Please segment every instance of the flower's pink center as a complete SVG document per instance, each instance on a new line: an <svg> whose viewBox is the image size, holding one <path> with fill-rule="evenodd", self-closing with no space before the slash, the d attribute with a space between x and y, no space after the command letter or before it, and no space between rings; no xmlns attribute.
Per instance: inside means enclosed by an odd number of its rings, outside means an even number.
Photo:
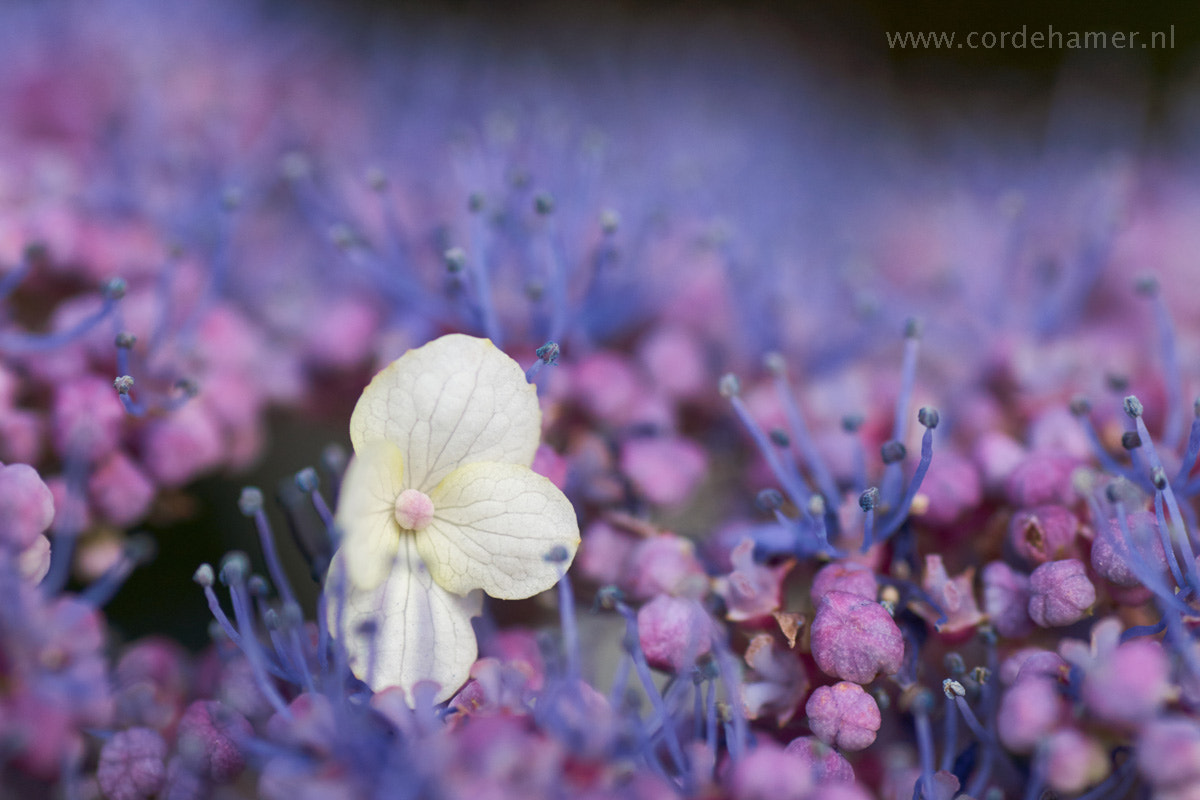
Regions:
<svg viewBox="0 0 1200 800"><path fill-rule="evenodd" d="M429 496L419 490L407 489L400 493L395 502L395 518L402 529L417 531L423 530L433 518L434 506Z"/></svg>

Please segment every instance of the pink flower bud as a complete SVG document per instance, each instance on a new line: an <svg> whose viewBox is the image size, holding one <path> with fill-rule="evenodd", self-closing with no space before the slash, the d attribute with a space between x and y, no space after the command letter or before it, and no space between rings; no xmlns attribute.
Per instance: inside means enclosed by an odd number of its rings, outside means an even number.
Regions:
<svg viewBox="0 0 1200 800"><path fill-rule="evenodd" d="M22 409L4 408L0 410L0 461L24 463L37 463L42 453L42 440L44 424L43 416L39 413Z"/></svg>
<svg viewBox="0 0 1200 800"><path fill-rule="evenodd" d="M1034 628L1027 612L1030 595L1029 580L1027 576L1012 569L1002 561L990 562L984 569L982 575L984 587L984 608L993 626L999 634L1005 637L1022 638Z"/></svg>
<svg viewBox="0 0 1200 800"><path fill-rule="evenodd" d="M1084 565L1077 558L1044 563L1034 571L1030 578L1031 595L1029 603L1029 616L1041 627L1062 627L1078 621L1088 615L1090 608L1096 603L1096 593L1093 585L1087 577Z"/></svg>
<svg viewBox="0 0 1200 800"><path fill-rule="evenodd" d="M1055 791L1074 794L1102 780L1109 773L1109 763L1106 753L1096 740L1073 728L1067 728L1054 733L1044 742L1045 776L1047 784Z"/></svg>
<svg viewBox="0 0 1200 800"><path fill-rule="evenodd" d="M886 610L877 602L850 593L834 590L825 595L821 602L812 626L811 637L812 654L819 668L827 674L861 684L870 683L879 673L892 674L900 669L904 652L904 642L898 627Z"/></svg>
<svg viewBox="0 0 1200 800"><path fill-rule="evenodd" d="M104 519L121 528L132 525L143 517L155 495L156 487L139 467L124 453L116 450L92 473L88 483L89 494L94 508Z"/></svg>
<svg viewBox="0 0 1200 800"><path fill-rule="evenodd" d="M1090 712L1097 718L1110 724L1134 726L1153 718L1172 693L1169 661L1159 642L1148 639L1134 639L1097 658L1087 671L1082 687L1082 697Z"/></svg>
<svg viewBox="0 0 1200 800"><path fill-rule="evenodd" d="M170 415L154 421L146 427L143 440L144 464L154 479L164 486L180 486L221 462L222 450L222 435L214 420L200 403L189 402Z"/></svg>
<svg viewBox="0 0 1200 800"><path fill-rule="evenodd" d="M1067 667L1067 662L1056 653L1035 647L1026 647L1017 650L1002 661L999 669L1001 682L1005 685L1011 685L1035 675L1057 681L1062 674L1061 670Z"/></svg>
<svg viewBox="0 0 1200 800"><path fill-rule="evenodd" d="M876 600L878 589L877 579L873 571L864 565L856 562L839 562L835 561L828 564L820 569L813 578L810 594L814 605L819 605L823 597L831 591L837 590L857 595L870 600Z"/></svg>
<svg viewBox="0 0 1200 800"><path fill-rule="evenodd" d="M844 757L814 736L796 738L788 744L785 750L787 754L810 766L814 780L819 784L834 783L853 783L855 779L853 768Z"/></svg>
<svg viewBox="0 0 1200 800"><path fill-rule="evenodd" d="M974 446L973 456L979 467L985 488L992 492L1001 489L1009 477L1026 456L1026 452L1020 443L1003 433L992 431L982 435Z"/></svg>
<svg viewBox="0 0 1200 800"><path fill-rule="evenodd" d="M1091 563L1097 574L1120 587L1137 587L1143 585L1131 563L1131 554L1117 519L1113 518L1101 524L1093 543L1091 554ZM1127 528L1142 562L1158 575L1167 571L1167 561L1154 513L1146 511L1137 511L1127 515Z"/></svg>
<svg viewBox="0 0 1200 800"><path fill-rule="evenodd" d="M58 454L65 457L82 457L91 462L107 455L118 446L126 414L110 379L87 375L61 384L55 393L52 413L55 444Z"/></svg>
<svg viewBox="0 0 1200 800"><path fill-rule="evenodd" d="M647 372L652 375L659 388L672 398L684 398L698 393L708 387L710 380L703 351L696 337L680 327L666 326L657 328L646 337L639 349L639 357Z"/></svg>
<svg viewBox="0 0 1200 800"><path fill-rule="evenodd" d="M249 722L240 714L219 702L198 700L190 705L180 721L177 737L177 751L192 771L217 783L227 783L237 777L245 767L240 743L254 734Z"/></svg>
<svg viewBox="0 0 1200 800"><path fill-rule="evenodd" d="M815 735L824 742L843 750L861 750L871 745L881 724L881 715L876 701L857 684L844 681L833 685L819 687L811 695L806 705L809 725Z"/></svg>
<svg viewBox="0 0 1200 800"><path fill-rule="evenodd" d="M1046 651L1039 651L1031 654L1022 661L1012 683L1016 683L1035 678L1044 678L1056 683L1065 682L1071 666L1057 653Z"/></svg>
<svg viewBox="0 0 1200 800"><path fill-rule="evenodd" d="M1019 511L1013 516L1009 528L1009 540L1015 551L1029 563L1039 564L1052 560L1077 556L1076 536L1079 525L1078 520L1069 509L1056 505L1044 505Z"/></svg>
<svg viewBox="0 0 1200 800"><path fill-rule="evenodd" d="M706 472L707 461L703 450L694 443L678 437L665 436L661 437L638 437L627 440L621 447L620 468L642 494L653 503L666 506L677 505L686 500Z"/></svg>
<svg viewBox="0 0 1200 800"><path fill-rule="evenodd" d="M979 504L982 498L982 488L980 475L971 461L953 450L940 450L931 463L921 484L920 492L928 498L928 506L921 518L924 523L935 525L948 525Z"/></svg>
<svg viewBox="0 0 1200 800"><path fill-rule="evenodd" d="M734 800L804 800L814 785L810 763L806 760L797 758L770 740L763 740L752 750L732 765L727 778L729 791Z"/></svg>
<svg viewBox="0 0 1200 800"><path fill-rule="evenodd" d="M13 551L22 551L35 544L37 537L49 528L55 516L55 505L52 493L33 467L25 464L11 464L0 467L0 545Z"/></svg>
<svg viewBox="0 0 1200 800"><path fill-rule="evenodd" d="M1056 727L1066 712L1066 707L1053 682L1042 678L1032 678L1018 682L1004 693L999 708L997 718L997 729L1000 739L1008 749L1018 753L1030 753L1046 735Z"/></svg>
<svg viewBox="0 0 1200 800"><path fill-rule="evenodd" d="M1029 455L1012 470L1006 482L1006 492L1011 502L1020 507L1030 507L1051 504L1071 505L1076 499L1071 476L1081 462L1074 457L1055 453L1037 452Z"/></svg>
<svg viewBox="0 0 1200 800"><path fill-rule="evenodd" d="M639 379L636 371L623 357L604 351L600 351L583 359L569 373L574 396L581 403L595 416L608 422L617 423L624 421L641 392Z"/></svg>
<svg viewBox="0 0 1200 800"><path fill-rule="evenodd" d="M584 531L576 562L581 572L593 581L602 584L619 584L628 573L627 562L637 543L633 537L614 528L606 522L599 521L591 524Z"/></svg>
<svg viewBox="0 0 1200 800"><path fill-rule="evenodd" d="M96 775L98 784L108 800L143 800L157 794L165 786L167 746L161 735L147 728L133 728L117 733L105 743L101 751Z"/></svg>
<svg viewBox="0 0 1200 800"><path fill-rule="evenodd" d="M1148 783L1161 793L1180 791L1179 797L1186 797L1200 782L1200 724L1193 718L1178 715L1164 717L1151 722L1143 728L1138 739L1136 751L1139 770Z"/></svg>
<svg viewBox="0 0 1200 800"><path fill-rule="evenodd" d="M644 540L635 546L629 558L629 584L632 594L638 598L649 598L659 594L697 597L707 589L708 577L702 565L696 557L694 545L689 540L671 533L667 533Z"/></svg>
<svg viewBox="0 0 1200 800"><path fill-rule="evenodd" d="M314 314L302 330L306 333L303 352L306 358L317 366L344 369L364 361L371 352L379 326L379 315L374 306L362 299L343 297L323 303L319 313Z"/></svg>
<svg viewBox="0 0 1200 800"><path fill-rule="evenodd" d="M652 666L679 671L693 665L698 658L711 650L710 621L707 614L696 600L660 595L641 607L637 614L639 641L648 661Z"/></svg>

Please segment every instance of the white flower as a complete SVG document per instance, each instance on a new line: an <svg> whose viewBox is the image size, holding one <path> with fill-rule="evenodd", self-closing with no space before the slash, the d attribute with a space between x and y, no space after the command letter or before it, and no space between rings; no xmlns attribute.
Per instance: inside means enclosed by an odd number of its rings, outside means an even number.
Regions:
<svg viewBox="0 0 1200 800"><path fill-rule="evenodd" d="M535 390L516 363L487 340L454 333L409 352L380 372L366 388L351 417L350 431L354 454L343 479L335 520L343 536L326 579L329 627L342 638L353 672L376 690L399 685L411 700L413 685L423 680L439 683L438 702L447 699L465 682L478 651L470 619L481 612L481 591L500 599L523 599L552 587L573 558L580 541L574 508L558 488L529 468L540 439L540 413Z"/></svg>

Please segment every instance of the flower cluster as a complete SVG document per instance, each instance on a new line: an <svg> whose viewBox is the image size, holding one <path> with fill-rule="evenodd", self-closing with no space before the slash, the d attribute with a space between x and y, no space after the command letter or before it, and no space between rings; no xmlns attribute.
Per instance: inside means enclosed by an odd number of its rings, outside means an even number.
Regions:
<svg viewBox="0 0 1200 800"><path fill-rule="evenodd" d="M629 49L646 64L631 84L576 53L562 76L517 64L498 37L440 39L424 28L337 43L301 12L288 21L248 3L173 15L136 0L0 8L0 155L0 654L0 795L118 800L230 798L779 798L798 800L1194 797L1200 786L1200 402L1194 407L1197 295L1189 290L1196 191L1127 148L1120 128L1063 101L1064 126L1035 165L974 153L895 177L879 153L921 149L867 134L880 111L849 111L810 91L793 118L786 79L744 83L778 52L741 52L722 38L698 42L743 70ZM217 564L188 565L211 619L211 644L194 654L163 634L129 642L103 607L156 549L140 526L187 513L165 500L217 470L244 474L270 448L267 415L329 422L350 436L279 492L291 537L280 536L263 491L245 487L237 507L252 538ZM453 60L462 51L498 65L486 75ZM309 575L288 571L288 549L299 551ZM176 564L146 565L170 587Z"/></svg>

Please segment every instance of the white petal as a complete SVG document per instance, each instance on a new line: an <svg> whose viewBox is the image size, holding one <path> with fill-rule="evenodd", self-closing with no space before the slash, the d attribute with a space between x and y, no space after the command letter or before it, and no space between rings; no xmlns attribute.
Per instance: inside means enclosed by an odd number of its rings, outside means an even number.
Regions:
<svg viewBox="0 0 1200 800"><path fill-rule="evenodd" d="M458 468L433 490L434 517L429 526L416 535L416 546L439 585L460 595L477 588L500 599L521 599L548 589L556 583L575 555L580 539L575 510L565 495L546 478L523 466L494 463L474 463ZM545 558L557 548L562 548L566 560L554 564Z"/></svg>
<svg viewBox="0 0 1200 800"><path fill-rule="evenodd" d="M335 519L342 536L339 550L349 570L349 578L354 585L364 591L377 587L389 573L402 532L395 519L395 500L402 490L403 462L400 450L392 443L380 440L365 444L348 464L341 485Z"/></svg>
<svg viewBox="0 0 1200 800"><path fill-rule="evenodd" d="M388 439L402 450L406 470L405 487L428 492L462 463L485 461L530 465L539 442L541 418L535 390L517 364L488 340L453 333L410 351L379 373L364 391L353 412L350 425L351 441L357 453L369 440Z"/></svg>
<svg viewBox="0 0 1200 800"><path fill-rule="evenodd" d="M408 702L412 703L414 685L422 681L433 681L441 686L434 702L441 702L452 696L468 679L470 669L477 657L477 645L470 619L482 611L482 596L478 591L464 597L447 592L435 583L417 553L411 535L405 535L392 569L386 581L372 591L361 591L348 584L340 632L352 671L376 691L395 686L403 689ZM329 630L339 631L338 612L339 574L343 566L340 550L334 557L326 581ZM363 632L363 624L372 620L376 626L373 637Z"/></svg>

